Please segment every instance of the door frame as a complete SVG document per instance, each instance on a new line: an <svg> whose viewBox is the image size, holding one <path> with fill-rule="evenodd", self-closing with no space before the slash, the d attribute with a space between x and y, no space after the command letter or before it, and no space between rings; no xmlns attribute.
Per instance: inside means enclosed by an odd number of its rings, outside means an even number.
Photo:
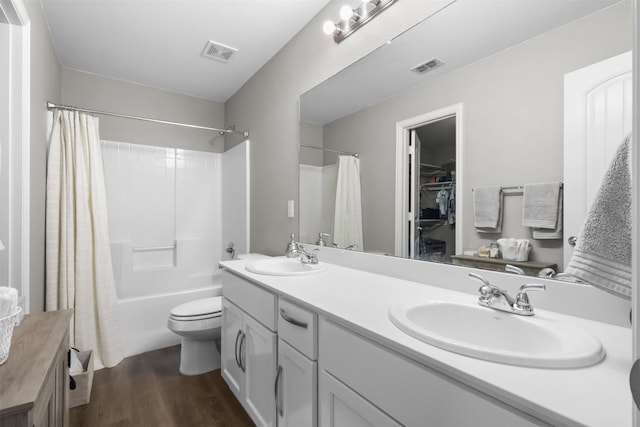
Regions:
<svg viewBox="0 0 640 427"><path fill-rule="evenodd" d="M5 277L13 287L17 287L23 299L21 303L25 313L30 313L30 157L30 48L31 26L23 0L1 0L0 5L0 15L2 22L9 25L10 36L9 57L10 71L6 83L9 88L8 110L9 116L5 123L8 123L9 142L3 147L9 159L8 212L8 229L5 244L5 252L8 257L8 270Z"/></svg>
<svg viewBox="0 0 640 427"><path fill-rule="evenodd" d="M640 128L640 120L638 112L640 112L640 80L639 76L640 66L640 45L638 41L640 36L640 7L638 0L634 0L632 4L633 10L633 29L634 37L632 59L633 105L633 120L632 149L631 153L632 159L632 282L632 341L633 361L640 359L640 285L640 158L640 146L638 135ZM633 419L633 426L640 427L640 411L632 403Z"/></svg>
<svg viewBox="0 0 640 427"><path fill-rule="evenodd" d="M464 209L460 190L464 181L463 167L464 151L463 128L463 103L459 103L396 122L396 162L395 205L395 256L408 257L407 240L410 234L407 210L410 201L409 192L409 183L410 175L409 158L412 154L410 146L410 131L432 122L452 117L456 117L456 222L462 221ZM462 237L461 228L456 226L455 240L456 254L462 253Z"/></svg>

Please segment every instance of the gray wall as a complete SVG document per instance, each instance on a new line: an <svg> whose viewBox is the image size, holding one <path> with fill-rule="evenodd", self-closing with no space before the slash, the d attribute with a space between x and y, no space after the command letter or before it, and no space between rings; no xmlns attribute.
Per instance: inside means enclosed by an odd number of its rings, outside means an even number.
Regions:
<svg viewBox="0 0 640 427"><path fill-rule="evenodd" d="M315 147L323 147L323 126L317 124L306 122L300 122L300 143L304 145ZM323 150L304 147L300 147L300 164L316 166L323 166Z"/></svg>
<svg viewBox="0 0 640 427"><path fill-rule="evenodd" d="M61 68L53 45L50 38L47 24L44 17L40 2L32 0L25 3L31 26L30 67L30 101L31 105L30 130L30 285L30 313L44 311L45 255L45 210L47 134L47 114L46 101L59 102L61 95L61 87L60 82Z"/></svg>
<svg viewBox="0 0 640 427"><path fill-rule="evenodd" d="M300 134L298 101L301 94L380 46L386 41L421 21L432 13L436 7L448 2L426 2L419 0L406 0L397 3L342 43L336 44L321 31L322 23L328 19L336 20L342 1L333 0L312 19L289 43L251 78L225 105L227 123L235 123L239 128L251 131L251 251L275 255L283 254L290 233L298 233L298 218L287 219L287 200L298 200L298 158ZM227 138L226 143L230 146L237 144L239 138Z"/></svg>
<svg viewBox="0 0 640 427"><path fill-rule="evenodd" d="M62 73L62 103L70 105L104 111L218 128L225 128L224 104L119 80L63 68ZM215 132L106 116L100 116L100 133L101 139L113 140L140 144L181 148L205 151L223 152L224 146L224 137Z"/></svg>
<svg viewBox="0 0 640 427"><path fill-rule="evenodd" d="M480 235L473 230L472 187L490 185L519 185L536 182L563 181L563 77L565 73L632 49L631 2L624 2L443 76L407 93L326 125L323 133L325 147L337 148L342 141L350 141L349 150L360 152L366 247L394 252L395 125L398 121L458 103L464 103L464 146L463 194L458 194L465 206L464 216L456 219L463 232L464 248L476 248L496 239L498 235ZM505 215L502 235L506 237L531 238L529 230L521 226L521 196L505 196ZM531 260L562 260L562 242L558 240L534 241Z"/></svg>

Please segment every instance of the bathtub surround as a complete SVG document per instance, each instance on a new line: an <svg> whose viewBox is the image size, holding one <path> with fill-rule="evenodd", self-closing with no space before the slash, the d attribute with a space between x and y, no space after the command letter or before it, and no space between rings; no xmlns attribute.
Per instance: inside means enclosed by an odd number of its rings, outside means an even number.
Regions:
<svg viewBox="0 0 640 427"><path fill-rule="evenodd" d="M218 262L229 257L223 250L232 238L240 253L247 251L248 221L246 200L248 191L248 141L224 153L217 153L103 140L102 144L108 207L110 240L118 302L118 308L124 352L128 356L176 344L181 340L167 328L167 318L172 308L190 301L220 295ZM232 207L234 214L226 213L227 205Z"/></svg>
<svg viewBox="0 0 640 427"><path fill-rule="evenodd" d="M46 311L73 308L74 312L70 332L71 345L83 351L94 350L96 368L116 366L123 358L117 312L117 300L112 268L107 215L107 204L100 146L98 119L82 113L67 111L55 111L51 136L47 173L46 233Z"/></svg>

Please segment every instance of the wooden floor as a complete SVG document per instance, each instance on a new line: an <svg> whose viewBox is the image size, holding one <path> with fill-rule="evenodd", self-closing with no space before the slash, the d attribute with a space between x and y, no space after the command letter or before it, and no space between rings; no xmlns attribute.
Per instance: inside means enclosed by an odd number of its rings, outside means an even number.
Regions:
<svg viewBox="0 0 640 427"><path fill-rule="evenodd" d="M70 409L70 427L101 427L105 426L132 427L155 427L250 426L254 425L221 377L219 370L196 376L179 375L180 346L176 346L127 358L114 368L100 370L95 372L90 403Z"/></svg>

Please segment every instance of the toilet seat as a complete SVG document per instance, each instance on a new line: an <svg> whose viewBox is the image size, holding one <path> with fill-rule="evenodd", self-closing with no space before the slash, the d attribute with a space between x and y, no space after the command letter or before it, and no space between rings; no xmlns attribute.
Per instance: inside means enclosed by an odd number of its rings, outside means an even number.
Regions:
<svg viewBox="0 0 640 427"><path fill-rule="evenodd" d="M193 321L202 320L219 317L221 316L222 304L221 297L217 296L193 301L180 305L172 309L170 313L170 318L177 321Z"/></svg>

